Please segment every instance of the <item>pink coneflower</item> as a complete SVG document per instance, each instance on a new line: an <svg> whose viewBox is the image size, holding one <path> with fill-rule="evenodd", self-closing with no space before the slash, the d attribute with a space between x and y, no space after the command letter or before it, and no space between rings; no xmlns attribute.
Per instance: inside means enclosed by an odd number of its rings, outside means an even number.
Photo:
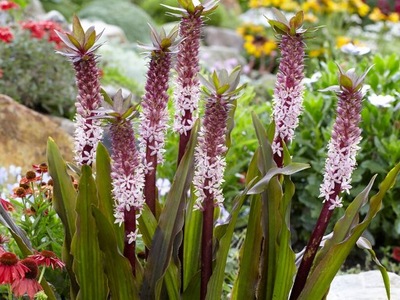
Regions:
<svg viewBox="0 0 400 300"><path fill-rule="evenodd" d="M75 120L76 129L75 130L75 159L79 165L91 165L94 161L97 146L102 137L103 131L100 125L100 120L93 118L97 115L93 112L98 109L101 101L99 71L97 64L97 56L93 53L101 46L96 43L101 34L97 36L93 26L85 32L82 27L78 18L74 15L73 22L73 33L63 33L56 31L60 38L66 46L65 50L57 52L71 59L76 75L76 80L78 88L78 93L76 105L77 112Z"/></svg>
<svg viewBox="0 0 400 300"><path fill-rule="evenodd" d="M298 125L298 118L302 111L303 87L302 81L304 77L304 58L305 54L304 47L304 33L308 31L302 28L303 22L303 11L298 12L289 22L280 11L274 10L275 16L277 20L268 20L274 30L281 38L279 45L281 56L274 92L274 96L273 100L274 104L273 118L275 122L275 135L271 146L273 151L275 163L281 168L283 165L283 143L288 144L293 138L295 129Z"/></svg>
<svg viewBox="0 0 400 300"><path fill-rule="evenodd" d="M42 266L42 265L47 267L51 266L52 268L53 269L58 268L62 269L65 265L56 255L54 252L46 250L42 250L42 251L36 254L29 256L31 258L40 266Z"/></svg>
<svg viewBox="0 0 400 300"><path fill-rule="evenodd" d="M0 257L0 284L5 284L14 282L15 280L19 280L25 276L25 273L30 269L23 264L21 262L15 254L10 252L4 252Z"/></svg>
<svg viewBox="0 0 400 300"><path fill-rule="evenodd" d="M46 163L42 163L40 164L33 164L32 166L34 170L38 173L43 174L48 172L48 165Z"/></svg>
<svg viewBox="0 0 400 300"><path fill-rule="evenodd" d="M23 259L20 263L25 266L27 270L25 274L25 277L14 281L11 286L13 294L17 297L21 297L28 294L29 299L34 299L34 295L39 291L43 289L37 280L38 272L39 272L37 264L34 259L28 258Z"/></svg>

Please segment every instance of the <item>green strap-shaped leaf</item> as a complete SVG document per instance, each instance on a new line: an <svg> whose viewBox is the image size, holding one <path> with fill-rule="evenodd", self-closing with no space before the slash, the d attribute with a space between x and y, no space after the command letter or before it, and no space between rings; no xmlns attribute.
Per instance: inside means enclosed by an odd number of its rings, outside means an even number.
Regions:
<svg viewBox="0 0 400 300"><path fill-rule="evenodd" d="M198 273L200 266L200 246L201 242L202 214L200 210L194 210L193 208L196 198L192 189L190 201L187 209L185 221L184 238L183 270L184 272L183 276L184 292L194 276Z"/></svg>
<svg viewBox="0 0 400 300"><path fill-rule="evenodd" d="M249 299L255 299L256 292L258 281L260 256L262 239L261 216L261 202L260 195L253 195L251 198L250 210L247 227L246 237L240 252L240 261L239 272L237 276L233 287L231 300ZM259 252L255 250L259 248Z"/></svg>
<svg viewBox="0 0 400 300"><path fill-rule="evenodd" d="M105 215L99 209L92 205L92 209L98 231L98 237L100 248L104 254L104 267L107 277L111 295L112 295L112 299L139 299L139 296L136 284L133 277L131 265L127 259L125 258L120 250L114 231L113 225L109 221Z"/></svg>
<svg viewBox="0 0 400 300"><path fill-rule="evenodd" d="M384 283L387 296L388 299L390 300L390 280L386 269L380 262L375 253L369 240L364 237L360 237L358 241L357 240L357 245L359 248L367 250L370 254L373 260L377 265L381 273Z"/></svg>
<svg viewBox="0 0 400 300"><path fill-rule="evenodd" d="M186 194L193 175L193 155L195 146L197 139L197 133L199 125L198 120L193 128L187 150L179 165L164 207L159 219L159 223L153 238L151 248L149 253L148 262L145 269L145 274L141 291L141 296L144 299L158 299L162 285L162 280L171 258L173 245L175 238L183 226L184 212Z"/></svg>
<svg viewBox="0 0 400 300"><path fill-rule="evenodd" d="M342 242L337 244L331 245L315 267L309 277L303 290L298 299L300 300L313 299L320 299L326 294L333 279L339 269L361 235L366 229L379 210L381 209L382 201L385 194L394 184L397 176L400 171L400 162L391 170L380 185L379 192L370 199L370 206L367 214L362 222L353 228L346 239ZM335 239L335 234L339 234L334 230L332 239ZM349 209L352 210L351 204L344 214L346 214ZM328 247L327 244L323 247Z"/></svg>
<svg viewBox="0 0 400 300"><path fill-rule="evenodd" d="M268 170L268 171L263 178L258 181L249 191L249 194L255 194L263 192L265 190L269 183L272 178L277 175L291 175L301 171L310 167L310 165L309 164L299 163L292 163L282 168L274 167Z"/></svg>
<svg viewBox="0 0 400 300"><path fill-rule="evenodd" d="M107 150L102 143L99 143L96 152L96 183L99 199L99 208L102 213L113 226L114 232L116 239L118 243L118 248L123 250L124 244L124 236L123 227L115 223L115 219L113 215L114 207L114 203L112 193L111 164L109 155Z"/></svg>
<svg viewBox="0 0 400 300"><path fill-rule="evenodd" d="M284 183L284 193L280 207L280 215L283 216L284 221L281 226L281 230L279 238L279 250L277 254L277 265L278 267L276 273L273 291L273 299L278 300L283 299L287 299L292 285L293 277L296 271L295 260L295 254L291 248L290 214L291 200L295 191L295 187L289 176L285 176Z"/></svg>
<svg viewBox="0 0 400 300"><path fill-rule="evenodd" d="M61 155L59 150L56 144L52 138L49 138L47 145L47 156L49 168L49 173L52 178L54 183L53 190L53 207L61 220L64 228L65 235L63 247L62 258L66 265L66 268L70 278L71 285L70 298L75 299L79 290L79 286L76 281L75 275L72 269L73 257L71 254L71 247L72 237L75 233L75 226L76 214L75 210L77 194L73 186L70 175L67 172L67 166Z"/></svg>
<svg viewBox="0 0 400 300"><path fill-rule="evenodd" d="M157 221L152 213L146 204L144 204L141 216L139 218L139 231L141 232L144 243L147 248L151 248L151 242L157 227ZM179 280L177 280L180 275L177 268L176 264L171 263L167 269L165 277L166 286L168 294L171 299L179 299Z"/></svg>
<svg viewBox="0 0 400 300"><path fill-rule="evenodd" d="M100 249L98 238L96 233L98 229L92 214L92 206L98 207L98 202L96 186L92 174L91 167L84 165L82 168L82 174L80 178L76 210L77 215L76 222L76 231L73 237L71 247L71 252L74 257L73 266L73 270L80 288L77 298L82 300L91 299L107 299L108 293L108 288L107 279L104 273L103 261L104 262L103 254Z"/></svg>
<svg viewBox="0 0 400 300"><path fill-rule="evenodd" d="M230 247L232 237L240 210L246 197L247 192L252 183L251 181L249 185L239 196L235 197L233 210L225 233L222 237L219 242L219 248L216 257L215 266L213 270L212 275L208 283L207 288L207 293L206 300L217 300L221 299L222 289L223 283L225 276L225 272L226 261Z"/></svg>

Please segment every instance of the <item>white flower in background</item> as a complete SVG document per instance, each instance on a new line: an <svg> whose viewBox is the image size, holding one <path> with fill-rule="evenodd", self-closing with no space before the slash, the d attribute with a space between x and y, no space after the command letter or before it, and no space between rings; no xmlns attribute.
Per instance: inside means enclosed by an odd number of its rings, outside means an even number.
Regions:
<svg viewBox="0 0 400 300"><path fill-rule="evenodd" d="M302 81L303 84L311 85L311 84L316 82L322 77L322 73L318 71L319 72L314 73L310 78L304 78Z"/></svg>
<svg viewBox="0 0 400 300"><path fill-rule="evenodd" d="M380 107L390 107L395 100L395 99L396 98L391 95L379 95L373 94L368 97L368 101L375 106Z"/></svg>
<svg viewBox="0 0 400 300"><path fill-rule="evenodd" d="M369 47L363 46L354 45L353 43L348 43L340 48L342 52L349 54L358 55L360 56L368 53L372 50Z"/></svg>
<svg viewBox="0 0 400 300"><path fill-rule="evenodd" d="M159 195L162 196L166 195L169 191L171 187L171 183L168 179L164 178L160 178L156 180L156 185L159 191Z"/></svg>

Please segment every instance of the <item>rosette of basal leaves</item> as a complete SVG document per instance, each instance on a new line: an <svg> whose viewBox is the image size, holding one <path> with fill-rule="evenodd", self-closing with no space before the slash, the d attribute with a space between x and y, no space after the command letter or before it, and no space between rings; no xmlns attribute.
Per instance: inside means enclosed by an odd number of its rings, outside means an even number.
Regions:
<svg viewBox="0 0 400 300"><path fill-rule="evenodd" d="M72 33L66 33L56 32L65 45L65 49L56 52L70 58L76 73L76 81L78 88L78 94L76 103L75 144L75 159L78 165L87 165L91 166L94 161L98 142L101 140L103 132L99 124L100 121L92 118L94 115L93 110L98 109L101 101L100 88L100 79L99 70L97 66L97 57L94 52L102 45L96 43L102 34L97 34L92 26L85 32L77 16L73 16L73 29Z"/></svg>

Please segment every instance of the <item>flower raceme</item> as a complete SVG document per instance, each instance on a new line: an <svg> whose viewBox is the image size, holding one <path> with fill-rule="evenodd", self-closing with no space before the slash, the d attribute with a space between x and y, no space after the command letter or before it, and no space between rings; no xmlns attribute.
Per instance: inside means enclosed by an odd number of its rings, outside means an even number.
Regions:
<svg viewBox="0 0 400 300"><path fill-rule="evenodd" d="M207 98L205 106L205 110L202 127L199 134L198 145L195 152L195 162L196 168L193 181L196 188L196 193L197 199L195 208L204 209L203 205L209 195L213 200L215 205L221 206L223 202L223 197L221 187L223 180L223 175L226 163L225 162L224 155L227 149L225 145L226 143L227 124L229 112L232 106L232 101L236 99L237 95L244 86L238 87L239 82L240 68L235 68L230 75L223 69L218 75L215 71L208 81L204 77L200 77L204 87L204 91Z"/></svg>
<svg viewBox="0 0 400 300"><path fill-rule="evenodd" d="M208 81L202 77L199 77L204 85L204 91L207 97L205 107L205 111L203 119L203 123L199 133L198 144L195 150L195 171L193 181L195 188L196 201L195 208L202 210L203 218L202 226L201 267L201 288L200 299L204 300L207 292L207 285L212 273L212 261L214 214L214 205L222 206L224 200L221 187L226 163L224 156L227 149L226 145L227 123L230 109L232 108L232 102L237 96L239 92L244 86L237 87L239 82L240 68L235 68L229 76L225 69L218 74L215 71Z"/></svg>
<svg viewBox="0 0 400 300"><path fill-rule="evenodd" d="M279 168L283 166L283 144L289 143L293 138L295 129L298 125L298 118L302 111L302 104L304 87L302 81L304 77L304 58L305 54L304 49L304 34L308 31L302 28L303 20L304 16L302 10L288 21L284 15L279 11L275 9L274 12L276 20L268 20L271 26L274 30L281 38L279 46L281 53L281 58L277 75L277 79L274 91L274 105L273 118L275 122L275 135L272 144L272 148L275 161Z"/></svg>
<svg viewBox="0 0 400 300"><path fill-rule="evenodd" d="M328 145L328 156L326 160L324 179L320 189L320 196L324 198L324 204L316 225L312 233L301 262L294 283L290 299L293 300L297 299L306 282L319 246L335 208L342 207L342 201L340 194L344 191L348 192L351 187L350 182L352 173L356 164L355 156L359 147L358 145L361 139L361 129L358 127L361 120L361 104L363 96L361 90L364 79L370 68L359 77L355 72L353 68L345 72L339 67L339 85L330 87L323 91L334 91L338 96L337 116L333 127L331 139Z"/></svg>
<svg viewBox="0 0 400 300"><path fill-rule="evenodd" d="M356 154L360 147L358 146L361 140L361 129L358 127L361 120L361 104L363 96L361 91L362 83L369 69L360 78L356 75L353 68L345 72L339 67L339 78L340 86L334 86L325 90L336 92L338 98L337 117L333 127L332 136L328 146L328 156L326 160L324 179L320 189L320 197L324 198L323 202L328 202L332 205L328 208L332 210L337 207L342 207L342 200L339 194L343 191L349 192L352 173L356 165Z"/></svg>
<svg viewBox="0 0 400 300"><path fill-rule="evenodd" d="M182 18L179 25L179 34L182 40L178 47L178 51L177 60L175 68L177 72L176 86L174 90L175 115L174 122L174 130L180 134L180 141L178 163L183 155L188 141L190 137L191 130L197 118L197 112L200 95L200 84L197 75L200 69L199 64L199 53L202 25L203 27L203 16L208 14L215 10L217 1L213 0L209 0L202 4L198 1L188 0L177 0L182 8L167 7L178 12L172 15Z"/></svg>
<svg viewBox="0 0 400 300"><path fill-rule="evenodd" d="M140 46L150 53L150 60L145 89L145 94L142 99L142 112L140 116L140 145L145 167L145 196L146 202L155 216L156 188L156 177L157 165L163 163L163 156L165 140L165 135L167 128L168 115L167 106L169 97L167 92L169 87L169 77L173 55L175 54L177 45L180 40L177 40L178 30L174 29L167 35L163 28L159 34L151 27L151 35L152 45L148 46Z"/></svg>
<svg viewBox="0 0 400 300"><path fill-rule="evenodd" d="M78 18L74 15L73 22L73 33L63 33L56 31L60 38L66 46L66 49L58 52L70 59L74 67L76 74L76 80L78 88L78 93L76 105L77 112L76 117L75 142L75 159L78 165L92 165L95 157L96 150L98 143L102 137L103 131L98 120L94 118L95 114L93 111L99 108L101 98L100 91L99 70L97 66L97 56L93 53L101 46L95 42L100 38L101 34L97 35L93 27L89 28L85 33Z"/></svg>

